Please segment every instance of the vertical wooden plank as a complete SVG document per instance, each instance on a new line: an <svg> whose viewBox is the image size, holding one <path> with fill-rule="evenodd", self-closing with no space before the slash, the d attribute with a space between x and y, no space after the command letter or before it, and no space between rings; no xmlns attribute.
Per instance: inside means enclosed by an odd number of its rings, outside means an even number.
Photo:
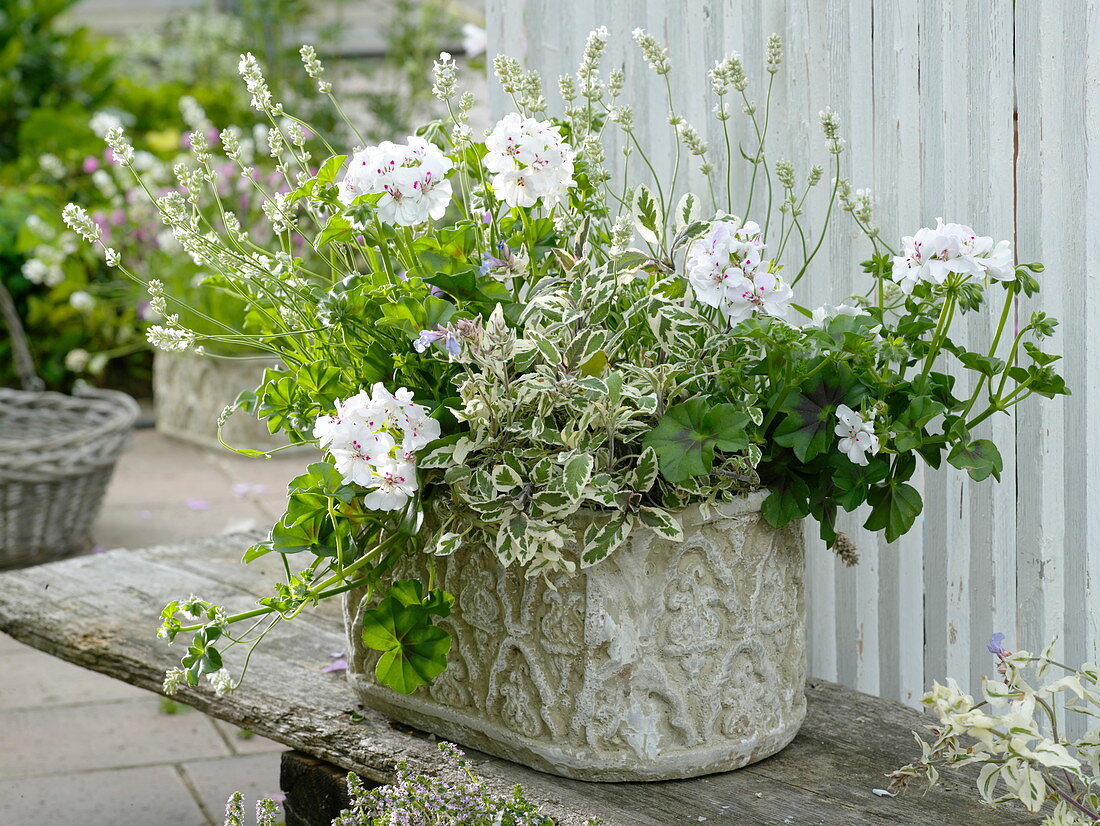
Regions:
<svg viewBox="0 0 1100 826"><path fill-rule="evenodd" d="M985 101L987 105L975 108L972 116L983 137L972 142L969 168L973 183L968 195L967 213L982 233L997 238L1014 238L1013 182L1015 93L1013 55L1004 45L1012 42L1014 27L1011 3L1006 0L971 0L968 17L990 50L984 55L970 47L969 98ZM970 667L969 674L960 670L960 677L969 677L971 691L978 692L982 676L990 671L991 662L986 647L990 635L1000 629L1000 623L1014 623L1015 602L1015 562L1009 550L1016 545L1015 514L1016 491L1015 416L1002 414L988 420L974 435L990 439L1000 446L1005 468L1002 483L970 484L970 559L967 573L970 583L970 632L966 654ZM997 315L1004 297L999 287L988 290L989 305L970 319L970 347L986 352L995 332ZM1000 355L1007 358L1008 342L1001 345Z"/></svg>
<svg viewBox="0 0 1100 826"><path fill-rule="evenodd" d="M1100 90L1100 39L1095 1L1073 7L1021 5L1016 11L1017 41L1017 77L1020 146L1018 220L1021 260L1044 260L1043 292L1039 299L1022 304L1021 321L1036 309L1061 317L1062 327L1051 348L1066 355L1060 366L1074 395L1057 402L1025 402L1019 413L1021 492L1019 506L1020 642L1033 650L1059 634L1058 655L1073 663L1097 657L1100 607L1100 514L1094 504L1100 482L1094 438L1100 433L1097 404L1100 394L1100 375L1095 342L1100 323L1093 263L1100 246L1100 161L1094 139L1100 129L1100 114L1095 97Z"/></svg>
<svg viewBox="0 0 1100 826"><path fill-rule="evenodd" d="M1100 508L1095 506L1096 497L1100 494L1100 464L1095 447L1100 444L1100 370L1095 337L1100 328L1100 290L1095 272L1082 272L1086 299L1080 302L1085 314L1081 337L1085 351L1084 374L1073 388L1083 400L1075 402L1083 415L1076 421L1085 423L1085 431L1080 441L1089 446L1089 460L1085 463L1084 479L1067 479L1067 507L1084 525L1085 540L1081 550L1086 556L1079 584L1080 601L1069 619L1070 628L1077 627L1079 640L1066 654L1072 662L1097 661L1100 657ZM1100 260L1100 154L1095 145L1095 136L1100 136L1100 2L1089 0L1083 11L1084 52L1086 56L1084 71L1073 57L1066 57L1084 80L1082 103L1083 132L1089 150L1083 161L1086 192L1083 214L1086 231L1084 260L1091 263Z"/></svg>
<svg viewBox="0 0 1100 826"><path fill-rule="evenodd" d="M829 2L827 9L827 37L816 41L825 44L829 88L810 103L818 110L827 105L839 114L848 148L841 156L841 173L856 187L873 185L873 119L871 2ZM870 693L879 693L878 538L861 527L867 515L862 510L853 517L844 517L840 524L861 551L861 563L853 568L835 565L838 663L838 677L844 683ZM871 247L847 214L838 211L830 224L825 259L815 260L815 275L828 285L826 295L815 295L814 306L827 300L835 303L854 293L865 292L864 278L855 263L867 257ZM836 173L826 166L826 185Z"/></svg>
<svg viewBox="0 0 1100 826"><path fill-rule="evenodd" d="M921 224L921 206L909 187L896 184L920 175L920 134L914 123L914 101L919 100L918 76L918 5L904 0L880 0L873 5L873 36L874 190L876 214L883 238L895 249L900 238ZM915 530L894 544L880 543L880 690L883 695L913 704L924 692L924 615L922 518ZM913 485L923 491L923 469L919 470Z"/></svg>
<svg viewBox="0 0 1100 826"><path fill-rule="evenodd" d="M1023 261L1044 259L1049 269L1042 277L1046 288L1038 299L1021 302L1021 321L1037 308L1062 317L1064 323L1077 321L1065 318L1064 310L1085 306L1087 282L1080 267L1080 237L1084 200L1077 160L1063 149L1085 144L1073 131L1066 107L1081 105L1080 88L1068 75L1065 58L1081 34L1065 30L1062 11L1054 5L1020 4L1016 10L1016 31L1028 34L1016 39L1016 70L1019 122L1017 227L1019 231L1019 253ZM1066 427L1066 416L1083 413L1079 395L1068 404L1062 401L1022 404L1017 417L1020 482L1018 509L1018 645L1034 651L1065 629L1065 571L1062 557L1080 552L1069 546L1066 530L1066 436L1079 430ZM1082 375L1088 343L1081 335L1070 339L1076 346L1067 350L1064 367L1071 382ZM1072 452L1089 453L1084 441L1074 437ZM1053 346L1062 347L1062 336L1058 336ZM1068 307L1063 296L1074 296Z"/></svg>
<svg viewBox="0 0 1100 826"><path fill-rule="evenodd" d="M813 164L825 165L832 158L826 153L816 114L828 99L833 80L830 68L831 50L821 35L821 4L811 0L794 0L783 7L784 18L771 28L784 37L785 59L777 85L775 105L771 161L781 158L791 160L801 178ZM842 661L849 672L854 672L853 658L845 656L852 648L852 641L844 636L850 603L838 599L838 568L834 556L819 538L817 525L809 522L806 527L809 668L812 674L833 680L840 678ZM806 277L798 286L798 301L804 305L812 307L831 297L832 284L817 272ZM809 234L814 237L819 232L820 206L828 183L827 177L813 195L806 213ZM762 28L758 33L761 40L767 35ZM774 12L779 4L767 3Z"/></svg>

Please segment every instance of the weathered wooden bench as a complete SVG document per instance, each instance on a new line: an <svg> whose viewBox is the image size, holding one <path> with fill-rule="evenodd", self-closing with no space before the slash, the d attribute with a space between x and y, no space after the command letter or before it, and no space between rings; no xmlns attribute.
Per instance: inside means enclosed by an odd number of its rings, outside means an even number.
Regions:
<svg viewBox="0 0 1100 826"><path fill-rule="evenodd" d="M987 826L1035 822L1012 810L991 811L976 804L971 780L962 777L923 796L918 788L897 799L874 794L885 782L882 773L909 761L916 749L910 731L919 725L919 715L909 708L815 679L809 684L809 718L795 742L779 755L736 772L692 780L641 784L590 784L553 777L478 753L471 754L479 772L495 789L506 790L518 784L563 826L579 826L597 815L609 826L652 826L704 822L711 826L902 824ZM154 635L160 609L170 599L194 593L218 600L234 611L245 608L270 587L277 559L241 566L239 557L252 538L234 536L145 550L121 550L0 574L0 629L23 642L77 664L158 692L164 670L175 663L175 651ZM333 605L277 629L254 655L244 686L223 699L204 688L183 690L179 698L202 711L297 749L284 757L283 780L289 824L326 824L340 802L340 775L350 770L375 783L391 781L398 760L407 762L414 771L435 775L445 771L432 739L360 706L339 673L322 673L332 653L345 649L342 622Z"/></svg>

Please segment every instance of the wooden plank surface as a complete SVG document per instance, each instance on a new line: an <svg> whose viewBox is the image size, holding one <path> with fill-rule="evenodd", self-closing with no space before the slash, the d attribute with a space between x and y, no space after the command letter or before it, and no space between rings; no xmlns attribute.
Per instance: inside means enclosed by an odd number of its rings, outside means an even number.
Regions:
<svg viewBox="0 0 1100 826"><path fill-rule="evenodd" d="M563 826L577 826L598 815L609 826L662 826L691 822L736 826L797 823L830 826L874 824L909 826L964 822L971 826L1028 822L1007 809L994 813L971 802L976 795L964 779L962 789L936 790L923 797L917 789L899 800L875 795L873 790L886 784L882 773L908 761L916 749L909 730L919 725L918 715L903 706L820 680L809 684L809 717L797 740L780 755L740 771L693 780L642 784L589 784L557 778L477 753L472 756L489 785L503 792L518 782ZM168 599L195 593L240 611L266 590L272 572L263 565L241 566L237 561L251 537L233 536L141 551L118 550L0 575L0 629L20 640L68 661L158 691L163 671L174 664L174 650L154 636L159 610ZM273 632L253 657L246 685L222 700L204 688L184 690L179 698L205 712L383 783L392 779L396 763L404 759L416 772L442 773L432 739L361 707L340 675L320 671L345 644L339 618L331 609L317 611Z"/></svg>

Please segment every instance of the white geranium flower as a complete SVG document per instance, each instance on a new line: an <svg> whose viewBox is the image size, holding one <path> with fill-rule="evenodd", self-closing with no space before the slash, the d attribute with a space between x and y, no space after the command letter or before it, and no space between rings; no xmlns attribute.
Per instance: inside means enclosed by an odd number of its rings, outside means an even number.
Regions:
<svg viewBox="0 0 1100 826"><path fill-rule="evenodd" d="M880 442L873 430L873 423L847 406L842 404L837 407L836 415L839 421L835 428L835 435L840 436L839 449L854 463L861 466L869 465L867 454L876 455L880 448Z"/></svg>
<svg viewBox="0 0 1100 826"><path fill-rule="evenodd" d="M335 414L317 417L313 432L320 446L330 452L345 483L369 489L363 499L365 507L376 510L398 510L417 489L416 453L441 435L440 423L429 416L429 409L414 402L412 392L404 387L391 392L381 383L377 383L368 391L362 391L344 401L337 402Z"/></svg>
<svg viewBox="0 0 1100 826"><path fill-rule="evenodd" d="M954 223L945 223L938 217L936 228L922 228L914 235L903 238L903 254L894 258L892 277L908 296L919 283L942 284L949 274L953 273L980 277L987 274L998 280L1010 280L1014 278L1011 243L1002 240L995 245L991 237L979 236L970 226Z"/></svg>
<svg viewBox="0 0 1100 826"><path fill-rule="evenodd" d="M415 451L420 449L440 437L441 431L439 420L426 415L410 416L406 419L403 428L405 433L404 444L405 449Z"/></svg>
<svg viewBox="0 0 1100 826"><path fill-rule="evenodd" d="M353 156L339 188L340 199L349 204L363 194L382 194L375 208L381 221L392 225L412 226L424 223L430 218L436 220L442 218L452 198L452 186L446 176L454 164L435 146L422 138L411 136L404 146L387 141L360 151Z"/></svg>
<svg viewBox="0 0 1100 826"><path fill-rule="evenodd" d="M330 451L335 459L336 468L344 478L345 482L368 486L373 483L377 465L389 461L396 444L391 434L374 430L362 423L357 422L338 429L331 443Z"/></svg>
<svg viewBox="0 0 1100 826"><path fill-rule="evenodd" d="M1003 240L998 243L982 263L987 274L992 278L999 281L1013 281L1016 277L1012 244L1007 240Z"/></svg>
<svg viewBox="0 0 1100 826"><path fill-rule="evenodd" d="M496 125L485 141L487 153L484 159L485 168L494 175L491 183L494 193L510 207L531 207L540 201L548 207L553 207L564 200L570 187L574 186L574 151L561 137L558 127L546 122L524 117L516 113L510 113Z"/></svg>
<svg viewBox="0 0 1100 826"><path fill-rule="evenodd" d="M416 470L412 463L389 461L378 467L373 481L374 489L364 497L363 504L367 509L389 511L401 509L417 489Z"/></svg>
<svg viewBox="0 0 1100 826"><path fill-rule="evenodd" d="M754 312L781 318L786 317L794 293L778 274L761 268L765 246L759 225L752 221L740 226L733 222L719 221L713 224L707 235L695 242L689 250L685 266L686 275L697 299L703 304L719 308L731 324L749 318Z"/></svg>

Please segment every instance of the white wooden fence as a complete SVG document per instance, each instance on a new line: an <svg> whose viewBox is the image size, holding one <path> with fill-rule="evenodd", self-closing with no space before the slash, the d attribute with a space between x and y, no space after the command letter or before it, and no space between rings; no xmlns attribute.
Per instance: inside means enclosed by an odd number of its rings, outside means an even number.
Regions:
<svg viewBox="0 0 1100 826"><path fill-rule="evenodd" d="M984 434L999 443L1006 465L1002 483L972 484L959 472L926 472L918 478L927 506L911 534L891 546L870 536L852 518L845 527L864 553L860 566L845 569L816 541L810 543L808 573L811 673L913 704L930 681L950 674L975 687L992 664L984 647L992 631L1005 631L1009 644L1035 650L1057 634L1062 654L1071 663L1100 657L1100 309L1100 289L1091 270L1100 260L1100 10L1093 0L679 0L487 0L490 51L513 54L543 72L552 93L559 74L574 71L585 35L602 24L611 30L610 65L625 66L640 139L658 159L670 157L665 98L631 45L631 29L643 26L671 46L673 94L680 111L717 145L705 72L730 50L742 53L753 76L752 96L762 100L764 39L774 31L784 36L786 59L778 79L771 158L788 157L803 169L828 160L817 126L817 112L828 104L841 114L848 143L844 166L855 186L872 186L884 237L898 238L942 215L998 238L1015 238L1020 261L1044 260L1043 296L1020 304L1019 318L1040 307L1063 321L1054 345L1073 395L1064 401L1029 400L1016 414L989 422ZM867 248L843 213L835 223L811 284L798 297L806 304L840 300L856 289ZM974 345L988 340L993 320L975 313L966 334ZM734 191L744 191L747 163L734 170Z"/></svg>

